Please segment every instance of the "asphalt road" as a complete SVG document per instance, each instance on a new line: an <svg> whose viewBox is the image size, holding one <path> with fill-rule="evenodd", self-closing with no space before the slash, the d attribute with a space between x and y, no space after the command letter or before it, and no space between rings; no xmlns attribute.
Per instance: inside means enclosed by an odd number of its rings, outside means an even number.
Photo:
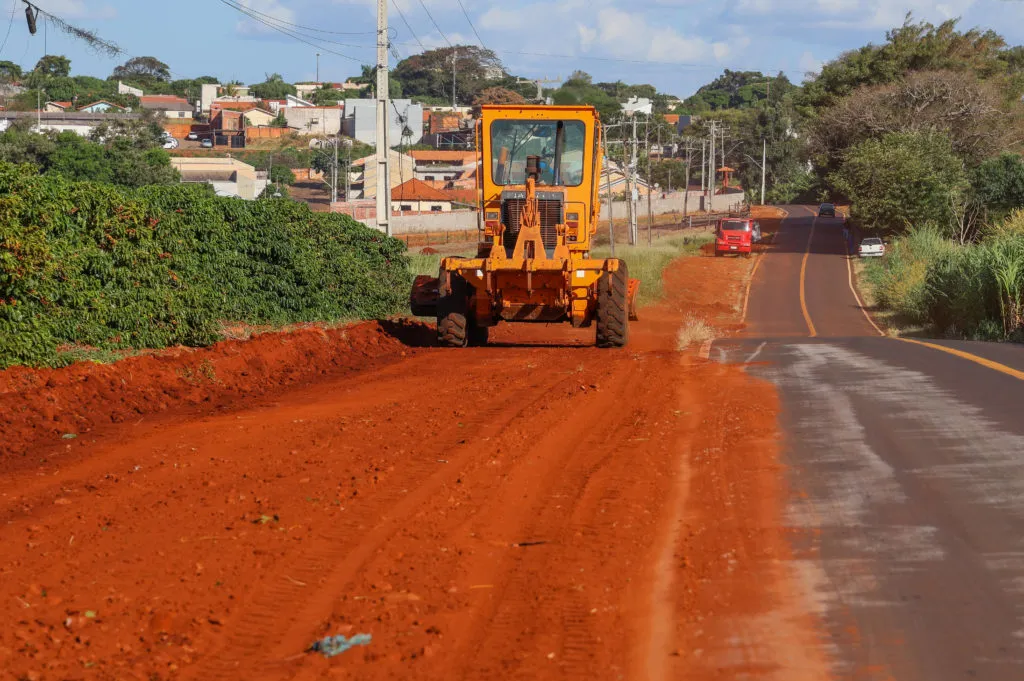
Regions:
<svg viewBox="0 0 1024 681"><path fill-rule="evenodd" d="M748 373L775 383L780 392L790 492L787 523L795 530L798 572L811 607L826 625L821 644L833 660L837 679L917 680L974 679L1017 681L1024 678L1024 419L1024 347L933 340L930 346L881 337L853 292L842 236L842 219L814 219L812 209L795 206L755 273L750 293L745 337L714 343L710 358L748 365Z"/></svg>

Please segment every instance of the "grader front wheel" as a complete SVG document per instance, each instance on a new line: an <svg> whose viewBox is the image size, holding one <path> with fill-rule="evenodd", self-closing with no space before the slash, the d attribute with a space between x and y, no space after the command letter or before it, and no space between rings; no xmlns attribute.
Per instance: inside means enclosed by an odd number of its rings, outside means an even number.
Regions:
<svg viewBox="0 0 1024 681"><path fill-rule="evenodd" d="M628 343L629 322L628 307L628 270L625 262L620 260L616 271L605 273L598 281L596 325L596 345L603 348L622 347Z"/></svg>
<svg viewBox="0 0 1024 681"><path fill-rule="evenodd" d="M438 342L440 346L462 348L467 346L469 339L470 327L467 315L468 300L466 282L462 278L452 275L451 280L451 290L444 295L440 296L437 302L437 328Z"/></svg>

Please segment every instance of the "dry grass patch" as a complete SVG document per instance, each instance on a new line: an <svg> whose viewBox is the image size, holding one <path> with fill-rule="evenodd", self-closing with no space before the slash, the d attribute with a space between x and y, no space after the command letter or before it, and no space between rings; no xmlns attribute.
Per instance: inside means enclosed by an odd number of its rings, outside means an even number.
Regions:
<svg viewBox="0 0 1024 681"><path fill-rule="evenodd" d="M692 314L688 314L678 332L677 339L677 350L684 351L693 346L700 346L707 342L716 338L717 334L716 329L710 324L706 318Z"/></svg>

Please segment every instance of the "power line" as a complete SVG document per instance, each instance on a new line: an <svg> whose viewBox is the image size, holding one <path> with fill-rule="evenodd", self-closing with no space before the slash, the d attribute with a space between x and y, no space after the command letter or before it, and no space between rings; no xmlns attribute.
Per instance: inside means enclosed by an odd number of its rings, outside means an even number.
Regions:
<svg viewBox="0 0 1024 681"><path fill-rule="evenodd" d="M0 45L0 55L3 51L5 49L12 31L15 16L17 8L17 4L18 0L12 0L12 7L10 20L8 29L2 45Z"/></svg>
<svg viewBox="0 0 1024 681"><path fill-rule="evenodd" d="M235 2L243 7L247 11L261 16L280 24L307 31L318 33L337 35L376 35L376 31L366 31L346 32L334 31L305 26L286 21L264 12L262 12L246 5L241 5L241 3Z"/></svg>
<svg viewBox="0 0 1024 681"><path fill-rule="evenodd" d="M424 52L428 51L426 47L412 28L407 19L402 9L397 0L395 0L394 5L401 19L410 33L419 45Z"/></svg>
<svg viewBox="0 0 1024 681"><path fill-rule="evenodd" d="M454 47L451 42L440 28L424 2L424 0L419 0L420 4L426 13L435 28L441 36L450 47Z"/></svg>
<svg viewBox="0 0 1024 681"><path fill-rule="evenodd" d="M458 3L465 17L482 48L486 49L483 42L464 5L462 0L458 0Z"/></svg>
<svg viewBox="0 0 1024 681"><path fill-rule="evenodd" d="M221 3L276 31L277 31L300 42L333 55L361 64L363 60L355 58L314 42L306 37L267 21L252 13L245 7L234 3L230 0L220 0Z"/></svg>

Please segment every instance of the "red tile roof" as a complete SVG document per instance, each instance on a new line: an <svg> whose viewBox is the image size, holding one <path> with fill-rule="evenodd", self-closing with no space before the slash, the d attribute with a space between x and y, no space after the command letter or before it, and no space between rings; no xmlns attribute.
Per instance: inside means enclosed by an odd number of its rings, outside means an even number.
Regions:
<svg viewBox="0 0 1024 681"><path fill-rule="evenodd" d="M446 189L441 190L443 194L447 195L452 202L477 206L479 203L480 194L478 190L472 189Z"/></svg>
<svg viewBox="0 0 1024 681"><path fill-rule="evenodd" d="M392 189L392 201L441 201L448 202L453 200L446 192L434 188L422 181L417 179L411 179L402 184L397 186Z"/></svg>
<svg viewBox="0 0 1024 681"><path fill-rule="evenodd" d="M664 117L665 121L673 125L679 124L680 115L676 114L665 114Z"/></svg>

